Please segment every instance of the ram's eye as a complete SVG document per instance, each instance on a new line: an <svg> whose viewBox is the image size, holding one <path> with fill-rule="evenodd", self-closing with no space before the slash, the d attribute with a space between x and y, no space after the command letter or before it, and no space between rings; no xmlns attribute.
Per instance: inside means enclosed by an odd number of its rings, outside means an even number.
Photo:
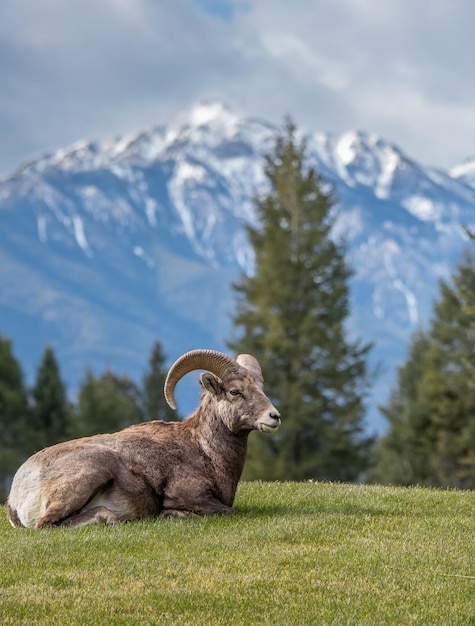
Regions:
<svg viewBox="0 0 475 626"><path fill-rule="evenodd" d="M241 391L240 391L236 389L232 389L231 391L230 389L230 394L234 396L238 396L242 395Z"/></svg>

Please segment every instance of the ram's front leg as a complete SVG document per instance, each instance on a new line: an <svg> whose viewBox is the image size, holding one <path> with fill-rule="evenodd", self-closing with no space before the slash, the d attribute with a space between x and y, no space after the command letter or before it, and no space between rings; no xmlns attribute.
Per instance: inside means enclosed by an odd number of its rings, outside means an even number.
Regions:
<svg viewBox="0 0 475 626"><path fill-rule="evenodd" d="M235 509L224 504L216 498L212 497L205 498L191 502L169 496L165 496L163 503L163 509L160 514L160 517L167 518L185 518L198 516L215 515L233 515L236 513Z"/></svg>
<svg viewBox="0 0 475 626"><path fill-rule="evenodd" d="M160 518L169 519L185 519L189 518L198 517L198 514L191 511L182 510L176 509L163 509L159 515Z"/></svg>
<svg viewBox="0 0 475 626"><path fill-rule="evenodd" d="M222 502L215 498L213 498L207 501L204 501L196 506L193 511L200 515L233 515L236 513L235 509L222 503Z"/></svg>

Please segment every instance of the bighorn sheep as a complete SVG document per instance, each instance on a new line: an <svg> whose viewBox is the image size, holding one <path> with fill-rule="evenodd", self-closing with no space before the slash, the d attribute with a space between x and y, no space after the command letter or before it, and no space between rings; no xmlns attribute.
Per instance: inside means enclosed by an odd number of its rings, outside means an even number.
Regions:
<svg viewBox="0 0 475 626"><path fill-rule="evenodd" d="M7 515L12 525L34 528L49 526L83 526L93 524L115 524L124 520L141 519L160 515L164 517L187 517L195 515L234 514L233 501L245 460L248 433L253 430L273 433L280 425L280 414L264 393L261 369L257 360L250 355L239 355L236 360L222 353L209 350L194 350L183 355L171 366L166 379L164 391L168 404L175 409L174 390L177 383L185 374L194 370L209 370L201 374L202 396L197 410L184 422L166 422L158 420L134 425L114 434L102 434L61 443L41 450L25 461L14 477L7 505Z"/></svg>

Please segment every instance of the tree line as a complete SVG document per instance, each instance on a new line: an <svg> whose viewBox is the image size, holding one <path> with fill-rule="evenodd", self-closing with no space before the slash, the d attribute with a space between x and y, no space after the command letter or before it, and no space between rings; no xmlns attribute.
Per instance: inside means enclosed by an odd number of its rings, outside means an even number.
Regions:
<svg viewBox="0 0 475 626"><path fill-rule="evenodd" d="M381 409L388 422L388 432L378 441L375 452L373 480L404 485L417 484L439 487L475 489L475 250L472 246L465 253L455 269L450 281L441 280L439 294L433 308L433 316L427 329L416 330L409 343L407 359L398 372L397 382L387 403Z"/></svg>
<svg viewBox="0 0 475 626"><path fill-rule="evenodd" d="M271 153L265 157L266 191L254 199L258 224L246 228L255 256L255 272L251 275L242 274L233 286L235 292L234 335L227 343L232 353L251 353L262 363L266 391L284 416L282 426L274 436L252 435L244 475L245 479L366 481L462 488L475 488L475 261L473 244L448 281L442 281L429 329L418 329L409 343L407 362L399 369L397 381L386 405L379 407L389 423L387 432L377 439L367 434L364 422L367 396L375 377L367 365L372 346L358 338L350 340L345 329L350 311L349 280L354 272L346 260L346 243L332 238L337 199L332 189L309 163L306 141L300 137L291 119L287 119ZM0 337L0 490L6 486L19 461L35 450L69 438L116 430L138 421L153 419L177 419L163 398L165 356L158 340L153 347L147 371L140 385L109 370L98 376L87 370L74 405L68 398L52 348L46 348L33 388L26 390L20 366L13 356L10 339Z"/></svg>

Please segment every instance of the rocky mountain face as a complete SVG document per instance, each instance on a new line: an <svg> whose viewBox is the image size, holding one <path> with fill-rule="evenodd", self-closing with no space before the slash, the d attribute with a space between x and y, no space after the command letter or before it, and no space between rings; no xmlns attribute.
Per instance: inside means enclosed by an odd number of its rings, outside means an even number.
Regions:
<svg viewBox="0 0 475 626"><path fill-rule="evenodd" d="M72 396L88 365L98 373L107 367L140 379L154 340L159 339L170 361L193 347L224 349L233 332L230 316L234 304L231 284L241 272L253 271L253 253L246 237L244 225L255 220L253 197L265 189L261 155L272 149L276 128L261 119L242 119L218 102L198 105L169 123L138 134L102 142L82 142L29 162L0 184L0 332L13 338L15 352L31 380L46 344L53 346ZM385 427L374 406L385 400L398 365L402 363L411 331L428 321L440 277L449 277L466 244L462 224L475 227L475 160L469 160L445 172L420 165L383 139L363 132L349 132L340 136L318 133L307 135L310 161L335 188L337 219L334 235L348 241L348 259L355 272L351 285L352 311L348 332L374 343L372 362L382 365L370 402L369 429L381 430ZM193 409L198 395L196 380L183 385L178 400L183 413Z"/></svg>

